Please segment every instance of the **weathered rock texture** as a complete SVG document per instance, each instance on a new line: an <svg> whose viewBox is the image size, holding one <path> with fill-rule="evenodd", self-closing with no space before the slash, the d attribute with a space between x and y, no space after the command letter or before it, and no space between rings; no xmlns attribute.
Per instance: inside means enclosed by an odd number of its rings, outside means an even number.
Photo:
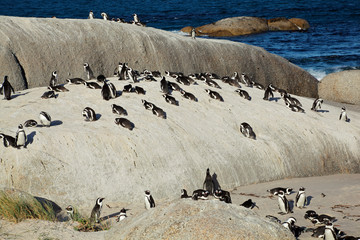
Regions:
<svg viewBox="0 0 360 240"><path fill-rule="evenodd" d="M253 17L247 17L244 16L240 17L235 17L222 19L216 22L198 27L196 27L196 31L198 35L207 35L213 37L226 37L244 35L259 33L270 31L305 31L309 29L310 25L306 20L298 18L294 18L288 19L282 17L280 18L275 18L267 20L263 18ZM184 32L190 33L192 27L185 27L180 30Z"/></svg>
<svg viewBox="0 0 360 240"><path fill-rule="evenodd" d="M294 94L317 97L317 80L307 72L292 64L283 58L266 52L264 49L236 42L204 39L193 39L176 34L152 28L147 28L101 20L47 19L9 17L0 16L0 65L0 76L8 75L10 81L17 90L22 89L48 85L52 71L57 70L59 77L60 83L64 83L66 78L77 77L85 78L83 63L88 61L96 77L99 73L111 77L118 62L128 62L131 67L141 71L145 68L155 70L182 71L186 74L205 71L214 72L220 75L231 75L235 71L246 73L264 85L271 83Z"/></svg>
<svg viewBox="0 0 360 240"><path fill-rule="evenodd" d="M344 71L330 74L324 77L321 81L319 85L319 96L324 99L334 101L353 104L360 104L360 70L347 70L349 71Z"/></svg>
<svg viewBox="0 0 360 240"><path fill-rule="evenodd" d="M176 200L171 203L167 203L145 212L142 214L132 218L128 218L118 224L114 225L105 236L105 239L275 239L295 239L291 232L286 229L279 224L272 223L260 217L251 210L232 204L226 204L217 200L201 201L194 201L190 199L185 199L181 200Z"/></svg>
<svg viewBox="0 0 360 240"><path fill-rule="evenodd" d="M180 189L184 188L190 191L201 188L208 167L223 189L230 189L237 186L286 178L322 175L336 173L360 173L360 112L348 109L348 114L351 119L350 123L338 121L341 108L329 105L325 102L321 109L325 112L310 111L314 99L298 97L307 113L295 113L288 109L275 92L276 101L263 101L264 91L254 88L243 87L252 97L251 102L242 98L234 92L235 88L219 81L220 89L216 89L224 99L224 103L210 98L204 90L210 87L201 82L191 86L181 86L184 90L193 93L198 99L198 103L182 98L179 92L173 92L173 96L179 101L179 107L166 103L160 92L159 78L157 82L142 82L135 84L146 89L146 96L123 92L120 97L107 101L102 100L99 90L88 89L83 85L68 85L69 92L59 94L58 98L45 100L40 98L46 88L34 88L23 91L10 101L0 101L0 132L14 136L18 125L29 119L38 120L39 111L46 111L51 115L53 122L51 127L25 128L29 143L26 149L6 148L0 143L0 186L16 188L54 201L63 207L69 204L81 206L88 204L90 209L97 197L105 197L107 202L132 201L143 202L144 190L149 189L157 199L173 199L179 197ZM134 130L130 131L114 124L114 119L119 116L111 113L111 104L119 104L129 112L127 118L135 124ZM142 98L165 110L168 119L162 119L155 116L140 103ZM245 138L239 131L239 124L246 122L252 126L257 136L256 140ZM85 122L80 114L85 107L92 107L100 118L94 122ZM119 91L129 82L109 78Z"/></svg>

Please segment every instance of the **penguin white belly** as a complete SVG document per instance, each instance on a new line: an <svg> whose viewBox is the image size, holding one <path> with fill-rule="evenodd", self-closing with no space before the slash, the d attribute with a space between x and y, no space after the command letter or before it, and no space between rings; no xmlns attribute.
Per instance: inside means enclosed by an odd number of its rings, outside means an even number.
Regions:
<svg viewBox="0 0 360 240"><path fill-rule="evenodd" d="M26 137L24 132L19 132L17 140L17 146L25 146L26 141Z"/></svg>
<svg viewBox="0 0 360 240"><path fill-rule="evenodd" d="M335 238L333 233L331 229L325 229L324 235L324 239L327 240L334 240L337 238Z"/></svg>
<svg viewBox="0 0 360 240"><path fill-rule="evenodd" d="M286 209L285 204L282 198L278 197L278 203L280 211L284 213L287 213Z"/></svg>
<svg viewBox="0 0 360 240"><path fill-rule="evenodd" d="M149 198L146 196L145 197L145 207L146 209L150 209L150 207L151 207Z"/></svg>
<svg viewBox="0 0 360 240"><path fill-rule="evenodd" d="M304 193L302 194L301 194L298 201L297 202L297 207L302 208L306 205L305 204L306 197Z"/></svg>

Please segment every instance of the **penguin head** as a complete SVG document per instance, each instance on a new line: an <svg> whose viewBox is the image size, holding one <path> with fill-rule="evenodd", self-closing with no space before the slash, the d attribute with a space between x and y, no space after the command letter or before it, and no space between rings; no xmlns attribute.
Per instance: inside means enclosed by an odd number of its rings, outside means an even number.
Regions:
<svg viewBox="0 0 360 240"><path fill-rule="evenodd" d="M342 111L346 111L346 107L344 105L342 108Z"/></svg>
<svg viewBox="0 0 360 240"><path fill-rule="evenodd" d="M126 213L126 209L124 208L123 207L120 211L120 213Z"/></svg>
<svg viewBox="0 0 360 240"><path fill-rule="evenodd" d="M52 74L52 76L56 77L57 76L57 72L55 71L53 71Z"/></svg>
<svg viewBox="0 0 360 240"><path fill-rule="evenodd" d="M97 205L102 205L102 201L106 198L103 198L99 197L99 199L98 197L96 201Z"/></svg>
<svg viewBox="0 0 360 240"><path fill-rule="evenodd" d="M21 124L19 124L18 129L23 129L23 125Z"/></svg>
<svg viewBox="0 0 360 240"><path fill-rule="evenodd" d="M8 81L8 76L4 76L4 82Z"/></svg>
<svg viewBox="0 0 360 240"><path fill-rule="evenodd" d="M300 191L305 191L305 188L304 187L300 187L299 190Z"/></svg>
<svg viewBox="0 0 360 240"><path fill-rule="evenodd" d="M289 194L287 195L291 194L291 193L293 189L294 188L286 188L286 194Z"/></svg>
<svg viewBox="0 0 360 240"><path fill-rule="evenodd" d="M145 193L145 195L150 195L150 191L148 190L146 190Z"/></svg>
<svg viewBox="0 0 360 240"><path fill-rule="evenodd" d="M89 65L86 61L83 65L85 68L89 66Z"/></svg>
<svg viewBox="0 0 360 240"><path fill-rule="evenodd" d="M65 208L67 212L73 212L73 210L74 210L72 205L69 205Z"/></svg>
<svg viewBox="0 0 360 240"><path fill-rule="evenodd" d="M296 219L293 217L291 217L286 221L292 225L296 223Z"/></svg>
<svg viewBox="0 0 360 240"><path fill-rule="evenodd" d="M211 90L209 89L205 89L205 92L209 94L210 94Z"/></svg>

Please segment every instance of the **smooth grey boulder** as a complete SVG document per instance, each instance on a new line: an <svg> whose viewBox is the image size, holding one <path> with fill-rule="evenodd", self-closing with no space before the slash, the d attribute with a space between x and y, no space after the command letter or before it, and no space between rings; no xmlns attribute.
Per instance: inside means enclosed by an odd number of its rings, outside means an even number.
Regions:
<svg viewBox="0 0 360 240"><path fill-rule="evenodd" d="M170 71L181 71L187 74L198 72L213 72L221 76L231 75L237 70L240 74L244 72L258 82L264 85L271 83L294 94L312 97L317 97L317 80L310 74L281 57L269 53L261 48L240 43L223 40L196 39L149 27L142 27L97 19L95 20L27 18L0 16L0 47L1 51L0 62L2 66L0 70L0 76L8 75L10 81L16 90L48 85L52 72L57 70L60 83L65 83L66 78L78 77L85 78L83 63L88 62L95 76L102 74L108 77L113 75L113 71L119 62L126 62L133 68L141 71L146 68L151 70Z"/></svg>

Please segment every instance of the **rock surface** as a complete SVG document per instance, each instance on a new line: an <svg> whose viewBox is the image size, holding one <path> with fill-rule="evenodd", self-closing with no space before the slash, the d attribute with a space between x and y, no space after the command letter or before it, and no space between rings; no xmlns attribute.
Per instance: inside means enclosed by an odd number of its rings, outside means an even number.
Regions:
<svg viewBox="0 0 360 240"><path fill-rule="evenodd" d="M307 113L296 113L287 108L276 92L274 101L263 101L264 91L254 88L243 87L252 97L251 102L242 98L234 92L236 88L218 81L222 89L216 89L224 99L223 103L209 97L204 90L210 88L201 81L197 85L181 86L185 91L193 93L198 99L198 103L182 98L179 92L173 92L173 96L179 101L179 106L167 104L160 94L159 78L157 82L142 82L135 84L146 89L146 96L133 93L123 93L118 98L105 101L101 99L100 90L89 89L82 85L67 85L69 92L62 93L55 99L43 99L39 98L47 88L34 88L17 93L17 97L9 101L0 101L0 132L14 136L18 125L29 119L38 120L39 111L47 111L52 118L52 127L25 128L29 143L26 149L6 148L0 143L0 186L16 188L49 199L54 199L63 206L70 204L88 204L91 208L96 198L102 196L108 201L143 201L143 191L149 189L160 199L177 197L181 188L194 189L201 187L205 177L207 167L225 190L236 186L285 178L322 175L336 173L360 173L360 112L349 107L348 114L351 119L350 123L338 121L341 107L329 105L326 100L320 112L309 111L314 99L298 97ZM111 113L111 104L118 104L125 108L129 114L126 118L136 124L133 132L114 124L114 119L120 116ZM140 104L143 98L166 111L167 119L158 118ZM239 124L246 122L252 126L257 136L256 140L245 138L239 131ZM86 107L92 107L98 115L98 121L86 123L80 113ZM109 78L119 91L130 82ZM168 81L176 81L170 77Z"/></svg>
<svg viewBox="0 0 360 240"><path fill-rule="evenodd" d="M151 70L170 71L181 71L187 74L198 72L214 72L221 76L226 75L232 75L236 70L240 73L244 72L258 82L265 85L270 83L287 90L291 93L305 96L316 97L318 80L307 72L290 63L285 59L267 52L264 49L240 43L222 40L198 39L194 40L180 35L148 27L141 27L129 24L122 24L99 19L93 20L55 19L25 18L0 16L0 61L1 67L0 76L8 75L11 83L16 90L48 85L53 71L57 70L60 83L65 83L66 78L78 77L85 78L83 63L88 62L95 75L103 74L111 77L118 62L127 62L131 68L141 71L146 68Z"/></svg>
<svg viewBox="0 0 360 240"><path fill-rule="evenodd" d="M309 24L306 20L297 18L288 19L284 18L273 18L275 19L270 19L267 21L268 25L270 31L293 31L306 30L310 27Z"/></svg>
<svg viewBox="0 0 360 240"><path fill-rule="evenodd" d="M349 71L344 71L330 74L324 77L321 81L319 85L319 96L324 99L332 101L354 104L360 104L360 70L347 70Z"/></svg>
<svg viewBox="0 0 360 240"><path fill-rule="evenodd" d="M232 204L227 204L217 200L201 201L194 201L190 199L183 199L164 204L135 217L126 219L109 230L104 239L275 239L295 239L291 232L279 225L259 217L254 211Z"/></svg>

